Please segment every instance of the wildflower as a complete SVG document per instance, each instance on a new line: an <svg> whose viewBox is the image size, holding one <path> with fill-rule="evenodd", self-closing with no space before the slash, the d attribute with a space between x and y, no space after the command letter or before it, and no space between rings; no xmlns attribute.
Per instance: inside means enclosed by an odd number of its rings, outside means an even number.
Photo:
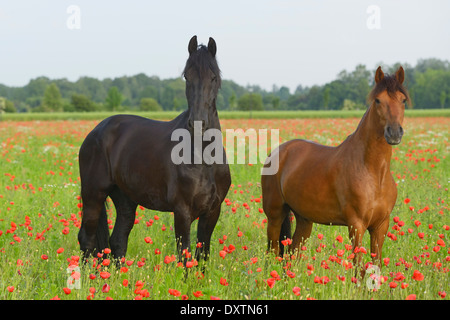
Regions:
<svg viewBox="0 0 450 320"><path fill-rule="evenodd" d="M66 287L64 287L63 290L66 295L70 294L71 293L71 289Z"/></svg>
<svg viewBox="0 0 450 320"><path fill-rule="evenodd" d="M203 293L200 291L197 291L193 292L193 295L198 298L199 297L203 296Z"/></svg>
<svg viewBox="0 0 450 320"><path fill-rule="evenodd" d="M416 300L416 295L415 294L411 294L407 296L406 300Z"/></svg>
<svg viewBox="0 0 450 320"><path fill-rule="evenodd" d="M64 252L64 248L60 247L61 248L58 248L56 252L58 253L56 254L62 254L60 253Z"/></svg>
<svg viewBox="0 0 450 320"><path fill-rule="evenodd" d="M151 238L147 236L147 237L144 238L144 241L147 243L152 244L153 242Z"/></svg>
<svg viewBox="0 0 450 320"><path fill-rule="evenodd" d="M413 274L412 279L418 281L423 281L424 279L424 275L420 272L417 270L415 270Z"/></svg>
<svg viewBox="0 0 450 320"><path fill-rule="evenodd" d="M102 292L104 293L108 293L110 289L110 286L108 284L104 284L102 288Z"/></svg>
<svg viewBox="0 0 450 320"><path fill-rule="evenodd" d="M273 278L268 278L266 282L269 287L269 288L273 288L274 285L276 280Z"/></svg>
<svg viewBox="0 0 450 320"><path fill-rule="evenodd" d="M106 271L102 271L101 273L100 271L100 277L103 279L107 279L109 278L111 274L110 273Z"/></svg>
<svg viewBox="0 0 450 320"><path fill-rule="evenodd" d="M292 290L295 295L298 296L300 295L301 288L295 286Z"/></svg>
<svg viewBox="0 0 450 320"><path fill-rule="evenodd" d="M181 295L180 291L179 291L175 289L169 289L168 291L170 295L174 295L172 296L177 297Z"/></svg>
<svg viewBox="0 0 450 320"><path fill-rule="evenodd" d="M229 285L226 279L221 277L220 280L220 284L224 286L228 286Z"/></svg>
<svg viewBox="0 0 450 320"><path fill-rule="evenodd" d="M395 282L390 282L389 285L390 288L396 288L398 284Z"/></svg>
<svg viewBox="0 0 450 320"><path fill-rule="evenodd" d="M42 260L47 260L48 258L49 257L45 254L41 255L41 257Z"/></svg>
<svg viewBox="0 0 450 320"><path fill-rule="evenodd" d="M15 287L13 286L8 286L7 289L11 294L15 289Z"/></svg>
<svg viewBox="0 0 450 320"><path fill-rule="evenodd" d="M274 270L270 272L270 276L274 279L276 280L280 280L280 276L278 275L277 271Z"/></svg>

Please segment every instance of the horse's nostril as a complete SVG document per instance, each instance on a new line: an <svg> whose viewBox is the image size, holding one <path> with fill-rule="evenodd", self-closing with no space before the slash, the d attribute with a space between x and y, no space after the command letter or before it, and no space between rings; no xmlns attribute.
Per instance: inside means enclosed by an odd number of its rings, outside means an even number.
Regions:
<svg viewBox="0 0 450 320"><path fill-rule="evenodd" d="M404 132L403 128L400 126L399 129L400 136L403 136Z"/></svg>
<svg viewBox="0 0 450 320"><path fill-rule="evenodd" d="M389 125L386 129L389 136L392 136L392 129Z"/></svg>

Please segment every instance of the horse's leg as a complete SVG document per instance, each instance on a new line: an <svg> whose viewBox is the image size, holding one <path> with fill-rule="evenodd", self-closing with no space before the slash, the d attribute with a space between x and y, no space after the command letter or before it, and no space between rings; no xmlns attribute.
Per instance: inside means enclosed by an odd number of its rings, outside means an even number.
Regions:
<svg viewBox="0 0 450 320"><path fill-rule="evenodd" d="M85 193L82 188L83 210L82 222L78 236L78 240L80 244L80 248L85 258L95 254L98 250L99 252L108 246L109 234L107 227L105 204L104 205L107 195L101 192L93 193ZM106 225L106 231L105 228L105 223Z"/></svg>
<svg viewBox="0 0 450 320"><path fill-rule="evenodd" d="M355 255L353 261L356 268L357 269L359 268L361 263L362 257L362 253L357 250L356 249L361 247L364 233L365 233L366 229L363 225L362 223L355 223L348 226L349 234L349 236L352 241L352 245ZM362 274L360 275L364 276L364 268L362 268Z"/></svg>
<svg viewBox="0 0 450 320"><path fill-rule="evenodd" d="M284 253L283 248L280 249L280 237L282 228L284 223L286 233L283 237L290 237L290 220L284 221L289 218L290 207L283 205L279 206L270 206L269 210L265 209L266 214L268 219L267 231L268 241L268 251L273 250L276 256ZM289 224L289 231L288 228L288 222Z"/></svg>
<svg viewBox="0 0 450 320"><path fill-rule="evenodd" d="M215 227L217 222L220 215L221 206L219 205L217 208L208 213L204 215L200 216L198 223L197 232L197 243L201 246L196 248L195 259L200 262L200 259L204 259L206 261L209 257L211 236Z"/></svg>
<svg viewBox="0 0 450 320"><path fill-rule="evenodd" d="M385 239L389 226L389 215L388 218L381 222L381 224L377 226L377 227L373 229L369 227L370 238L371 242L371 253L374 254L373 259L373 263L376 264L381 268L382 248Z"/></svg>
<svg viewBox="0 0 450 320"><path fill-rule="evenodd" d="M190 213L189 208L184 206L180 206L177 210L174 211L175 237L176 235L177 250L180 263L182 261L186 262L187 260L186 258L187 252L190 252L190 227L192 222Z"/></svg>
<svg viewBox="0 0 450 320"><path fill-rule="evenodd" d="M93 137L90 133L79 149L79 166L81 182L81 196L83 204L83 212L82 221L78 237L80 247L85 257L97 253L94 251L100 251L109 246L109 231L107 223L107 218L105 206L105 202L111 188L112 184L108 168L108 161L99 145L95 133Z"/></svg>
<svg viewBox="0 0 450 320"><path fill-rule="evenodd" d="M117 259L124 257L126 255L128 240L129 235L134 225L135 219L135 215L137 204L130 200L117 186L111 191L110 196L114 203L116 210L117 216L113 232L110 239L111 251L113 257Z"/></svg>
<svg viewBox="0 0 450 320"><path fill-rule="evenodd" d="M310 221L305 219L299 215L295 213L296 222L296 226L294 234L291 249L292 253L293 252L297 249L299 249L300 245L310 236L312 229L313 223Z"/></svg>

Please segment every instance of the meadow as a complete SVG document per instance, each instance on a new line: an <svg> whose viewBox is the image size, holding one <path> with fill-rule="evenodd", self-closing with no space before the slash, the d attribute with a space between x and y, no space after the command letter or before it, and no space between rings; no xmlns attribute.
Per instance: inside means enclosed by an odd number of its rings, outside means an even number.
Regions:
<svg viewBox="0 0 450 320"><path fill-rule="evenodd" d="M81 221L80 183L78 169L78 149L87 134L99 122L99 118L78 120L4 119L0 124L0 299L16 300L29 299L96 300L115 299L188 300L239 299L293 300L322 299L403 300L408 299L449 300L450 225L448 187L450 182L449 143L449 118L423 115L406 117L404 127L406 132L401 144L394 147L391 170L398 187L398 199L391 216L390 228L383 249L383 266L380 273L360 280L356 275L352 259L353 252L346 227L314 225L311 237L302 248L297 259L284 260L267 253L266 218L262 208L260 181L261 164L231 164L232 184L222 208L222 212L212 237L210 259L203 265L192 259L184 266L177 262L173 226L173 213L159 212L138 207L126 257L122 265L118 266L108 259L90 261L85 265L81 262L77 236ZM279 117L254 119L229 117L221 121L222 129L279 129L281 142L298 138L308 139L329 145L337 145L355 130L360 118L353 115L349 117L317 117L293 118ZM110 203L108 211L110 229L114 227L115 217L114 206ZM369 249L362 255L365 264L371 260ZM369 237L366 233L363 248L369 248ZM195 221L191 228L195 233Z"/></svg>

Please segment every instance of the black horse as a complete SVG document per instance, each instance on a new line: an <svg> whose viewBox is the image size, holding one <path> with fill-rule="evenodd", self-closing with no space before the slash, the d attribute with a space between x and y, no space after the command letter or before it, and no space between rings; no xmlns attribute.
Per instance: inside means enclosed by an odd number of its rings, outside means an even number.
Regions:
<svg viewBox="0 0 450 320"><path fill-rule="evenodd" d="M79 151L79 161L83 207L82 223L78 236L80 247L86 257L109 247L114 258L120 258L126 255L129 234L135 222L135 212L138 204L150 209L161 211L174 212L175 230L178 252L180 260L185 249L190 250L190 227L192 222L198 218L197 244L195 259L207 259L210 248L210 239L220 214L221 205L230 187L231 179L224 151L222 161L210 164L196 162L175 164L171 156L172 150L179 142L173 140L172 133L177 129L184 129L191 133L190 137L194 139L194 128L201 124L201 133L208 129L221 129L216 107L216 97L221 83L220 72L216 59L216 42L210 37L207 46L197 44L197 36L190 39L188 48L189 56L183 73L186 80L186 94L189 108L170 122L157 121L131 115L116 115L103 120L88 134ZM117 213L114 229L110 237L108 228L105 201L108 196L112 199ZM223 150L221 138L219 147Z"/></svg>

